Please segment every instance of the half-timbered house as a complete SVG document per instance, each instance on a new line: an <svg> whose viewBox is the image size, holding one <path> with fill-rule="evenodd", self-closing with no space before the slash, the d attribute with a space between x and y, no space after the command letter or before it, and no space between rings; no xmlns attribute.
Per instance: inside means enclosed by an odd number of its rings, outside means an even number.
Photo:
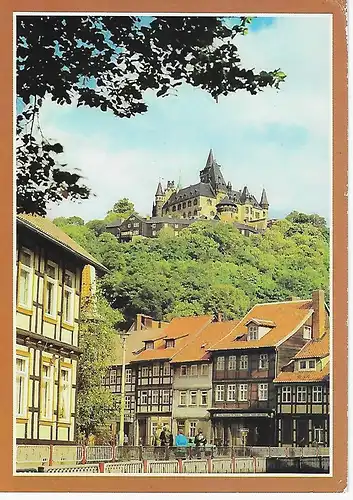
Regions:
<svg viewBox="0 0 353 500"><path fill-rule="evenodd" d="M276 425L277 442L279 446L329 446L329 410L330 406L329 387L329 333L327 332L321 338L309 341L293 358L283 369L274 380L277 391L277 399L276 404L277 408Z"/></svg>
<svg viewBox="0 0 353 500"><path fill-rule="evenodd" d="M290 301L255 305L238 324L230 334L210 348L213 362L213 399L210 411L212 419L212 429L215 442L220 444L239 445L246 443L250 445L273 445L276 440L275 424L276 406L276 391L273 381L282 369L309 340L321 338L328 324L328 314L322 291L314 291L311 300L300 300L294 299Z"/></svg>
<svg viewBox="0 0 353 500"><path fill-rule="evenodd" d="M136 407L137 431L136 438L139 443L146 444L152 444L153 435L159 426L167 425L171 430L172 420L172 406L173 368L170 363L174 355L204 329L212 320L212 316L202 316L198 317L174 318L169 325L163 328L163 332L156 331L156 335L144 341L144 350L133 358L130 363L136 367Z"/></svg>
<svg viewBox="0 0 353 500"><path fill-rule="evenodd" d="M171 362L174 374L173 381L173 405L172 409L173 431L174 436L180 430L190 438L194 438L200 429L203 433L206 438L208 443L211 441L211 427L210 414L208 409L212 401L212 370L211 355L206 349L229 333L236 326L237 320L232 321L219 321L210 323L194 340L186 345L172 358Z"/></svg>
<svg viewBox="0 0 353 500"><path fill-rule="evenodd" d="M16 345L14 374L16 383L15 400L14 406L17 444L72 443L75 437L76 379L78 358L80 354L79 339L80 304L81 300L82 272L85 266L91 266L88 275L94 274L96 269L102 272L107 271L100 263L49 220L38 216L18 215L17 220L16 287Z"/></svg>

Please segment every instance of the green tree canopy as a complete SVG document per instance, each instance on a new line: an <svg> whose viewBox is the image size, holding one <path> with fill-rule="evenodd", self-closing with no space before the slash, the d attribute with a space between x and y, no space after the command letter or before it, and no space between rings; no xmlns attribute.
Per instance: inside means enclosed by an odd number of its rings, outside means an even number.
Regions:
<svg viewBox="0 0 353 500"><path fill-rule="evenodd" d="M286 75L279 69L258 72L243 66L234 40L237 35L246 35L251 18L240 17L230 25L226 18L185 16L153 17L149 24L134 16L32 16L21 15L16 17L17 23L16 29L17 39L16 89L18 102L16 159L17 165L17 207L19 212L45 214L48 201L59 202L66 198L74 200L88 198L92 191L84 183L80 173L68 170L61 160L62 145L46 138L40 126L39 113L44 98L49 98L57 104L75 104L112 112L115 116L128 118L147 111L147 105L144 99L146 90L153 90L157 97L165 97L183 83L206 90L214 99L241 90L255 94L269 87L279 88Z"/></svg>

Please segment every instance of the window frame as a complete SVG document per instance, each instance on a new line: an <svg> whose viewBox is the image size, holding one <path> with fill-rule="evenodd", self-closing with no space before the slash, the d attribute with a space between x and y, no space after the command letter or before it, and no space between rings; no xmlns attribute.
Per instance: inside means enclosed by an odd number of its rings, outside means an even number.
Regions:
<svg viewBox="0 0 353 500"><path fill-rule="evenodd" d="M116 385L117 383L117 371L115 369L111 369L109 375L109 385Z"/></svg>
<svg viewBox="0 0 353 500"><path fill-rule="evenodd" d="M72 365L61 363L59 369L59 396L58 419L59 422L71 423L72 403ZM67 401L67 415L61 415L61 401L63 390L63 383L62 372L68 373L68 377L67 386L67 397L66 395Z"/></svg>
<svg viewBox="0 0 353 500"><path fill-rule="evenodd" d="M187 375L187 365L181 365L180 368L180 376L182 377L186 377ZM183 371L185 368L185 373L183 373Z"/></svg>
<svg viewBox="0 0 353 500"><path fill-rule="evenodd" d="M248 360L248 355L242 355L240 356L239 365L239 370L248 370L248 365L249 367Z"/></svg>
<svg viewBox="0 0 353 500"><path fill-rule="evenodd" d="M281 398L282 404L285 403L291 403L292 401L292 387L290 386L282 386L281 389Z"/></svg>
<svg viewBox="0 0 353 500"><path fill-rule="evenodd" d="M224 371L225 367L225 356L217 356L216 363L216 371Z"/></svg>
<svg viewBox="0 0 353 500"><path fill-rule="evenodd" d="M22 247L19 249L18 260L18 279L17 302L17 306L27 311L33 311L34 274L34 252L26 247ZM27 302L21 302L21 271L23 270L27 273L29 278L28 287L28 295ZM21 252L28 255L30 258L30 265L24 264L21 260Z"/></svg>
<svg viewBox="0 0 353 500"><path fill-rule="evenodd" d="M224 392L225 394L224 388L224 384L218 384L216 385L215 396L215 402L223 402L224 400ZM220 393L221 395L223 397L220 397Z"/></svg>
<svg viewBox="0 0 353 500"><path fill-rule="evenodd" d="M29 397L30 371L30 360L29 353L21 352L22 353L16 352L16 404L16 419L23 419L28 420L28 401ZM19 375L23 380L23 403L21 399L23 406L23 410L20 414L18 411L19 394L18 391L17 379ZM19 373L17 369L17 361L18 359L25 362L25 369Z"/></svg>
<svg viewBox="0 0 353 500"><path fill-rule="evenodd" d="M231 402L235 402L236 400L236 396L237 388L236 384L228 384L227 389L227 401ZM230 398L230 395L232 392L233 398Z"/></svg>
<svg viewBox="0 0 353 500"><path fill-rule="evenodd" d="M259 383L258 386L258 400L261 401L268 401L269 397L269 387L268 383Z"/></svg>
<svg viewBox="0 0 353 500"><path fill-rule="evenodd" d="M296 395L296 403L307 403L307 387L302 385L301 386L297 386ZM299 397L300 394L300 399Z"/></svg>
<svg viewBox="0 0 353 500"><path fill-rule="evenodd" d="M259 364L258 366L259 370L268 370L269 366L269 358L268 353L261 353L259 356Z"/></svg>
<svg viewBox="0 0 353 500"><path fill-rule="evenodd" d="M183 406L181 407L187 406L187 391L180 391L179 396L179 406ZM184 403L182 402L182 398L186 398L184 400Z"/></svg>
<svg viewBox="0 0 353 500"><path fill-rule="evenodd" d="M208 404L208 391L201 391L200 396L200 406L207 406ZM204 395L206 399L204 403L203 401L203 397Z"/></svg>
<svg viewBox="0 0 353 500"><path fill-rule="evenodd" d="M44 285L44 318L48 318L53 320L57 320L58 310L58 283L59 269L58 264L48 259L45 266ZM47 286L50 282L53 286L53 295L52 302L54 311L52 313L47 311L48 290ZM55 278L48 276L47 271L47 267L48 265L55 269Z"/></svg>
<svg viewBox="0 0 353 500"><path fill-rule="evenodd" d="M149 367L147 366L142 366L141 369L141 378L148 378L149 376ZM145 375L145 374L147 370L147 375Z"/></svg>
<svg viewBox="0 0 353 500"><path fill-rule="evenodd" d="M209 365L207 363L203 363L201 364L200 375L203 376L208 376L209 374Z"/></svg>
<svg viewBox="0 0 353 500"><path fill-rule="evenodd" d="M132 382L132 369L130 368L126 368L125 371L125 383L127 384L131 384Z"/></svg>
<svg viewBox="0 0 353 500"><path fill-rule="evenodd" d="M198 375L198 368L197 364L192 364L194 365L190 365L190 371L189 375L192 377L197 377Z"/></svg>
<svg viewBox="0 0 353 500"><path fill-rule="evenodd" d="M163 376L170 376L171 374L171 370L170 363L168 362L164 362L163 367Z"/></svg>
<svg viewBox="0 0 353 500"><path fill-rule="evenodd" d="M238 401L241 402L247 402L248 400L248 384L246 383L244 384L239 384L238 389Z"/></svg>
<svg viewBox="0 0 353 500"><path fill-rule="evenodd" d="M189 437L196 437L197 422L195 421L190 421L189 424Z"/></svg>
<svg viewBox="0 0 353 500"><path fill-rule="evenodd" d="M145 391L140 391L140 406L147 406L148 404L148 392L144 390ZM145 403L144 400L144 395L145 397Z"/></svg>
<svg viewBox="0 0 353 500"><path fill-rule="evenodd" d="M303 328L303 339L306 340L311 340L312 338L312 327L309 325L304 325Z"/></svg>
<svg viewBox="0 0 353 500"><path fill-rule="evenodd" d="M151 404L154 405L154 406L159 404L159 390L153 389L151 395ZM156 397L156 403L155 400L155 395Z"/></svg>
<svg viewBox="0 0 353 500"><path fill-rule="evenodd" d="M324 442L324 429L321 427L314 427L313 432L314 441L318 444L323 444ZM318 438L317 440L317 436L319 436Z"/></svg>
<svg viewBox="0 0 353 500"><path fill-rule="evenodd" d="M162 405L170 405L170 391L164 389L162 393ZM167 401L164 400L167 399ZM165 398L166 397L168 398Z"/></svg>
<svg viewBox="0 0 353 500"><path fill-rule="evenodd" d="M312 387L312 403L319 404L323 402L323 387L320 385L315 385L313 386ZM320 396L319 398L317 397Z"/></svg>
<svg viewBox="0 0 353 500"><path fill-rule="evenodd" d="M258 326L253 324L250 324L248 327L248 340L258 340Z"/></svg>
<svg viewBox="0 0 353 500"><path fill-rule="evenodd" d="M159 377L160 373L160 365L155 363L152 366L152 376L155 377Z"/></svg>
<svg viewBox="0 0 353 500"><path fill-rule="evenodd" d="M125 395L125 409L127 410L131 410L131 395Z"/></svg>
<svg viewBox="0 0 353 500"><path fill-rule="evenodd" d="M64 325L73 326L75 318L75 286L76 284L75 279L75 275L72 271L65 269L63 273L63 297L61 310L62 314L63 322ZM65 292L69 292L70 294L71 317L67 320L66 313L66 309L65 305L66 303L66 299ZM71 276L73 286L66 285L65 280L66 275Z"/></svg>
<svg viewBox="0 0 353 500"><path fill-rule="evenodd" d="M235 371L236 369L236 364L237 356L233 355L232 355L228 357L228 370L231 371ZM232 367L234 364L234 368Z"/></svg>
<svg viewBox="0 0 353 500"><path fill-rule="evenodd" d="M197 395L198 391L197 390L193 390L189 392L189 406L197 406ZM193 397L195 398L195 402L193 402Z"/></svg>

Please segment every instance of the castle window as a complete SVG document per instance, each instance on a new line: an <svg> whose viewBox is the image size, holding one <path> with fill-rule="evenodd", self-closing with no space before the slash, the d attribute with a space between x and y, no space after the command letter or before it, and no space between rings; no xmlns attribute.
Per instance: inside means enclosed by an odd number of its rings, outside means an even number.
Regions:
<svg viewBox="0 0 353 500"><path fill-rule="evenodd" d="M165 362L163 366L163 375L166 376L170 375L170 367L169 362Z"/></svg>
<svg viewBox="0 0 353 500"><path fill-rule="evenodd" d="M224 385L216 385L216 394L215 401L217 402L224 401Z"/></svg>
<svg viewBox="0 0 353 500"><path fill-rule="evenodd" d="M194 216L197 216L197 212L198 214L197 210L194 210Z"/></svg>
<svg viewBox="0 0 353 500"><path fill-rule="evenodd" d="M214 216L215 214L212 210L210 213L210 216Z"/></svg>
<svg viewBox="0 0 353 500"><path fill-rule="evenodd" d="M245 210L246 214L250 213L249 212L249 207L246 207Z"/></svg>
<svg viewBox="0 0 353 500"><path fill-rule="evenodd" d="M146 391L142 391L144 392L141 392L141 405L147 405L147 399L148 395Z"/></svg>
<svg viewBox="0 0 353 500"><path fill-rule="evenodd" d="M212 200L210 199L208 199L207 202L208 205L212 205Z"/></svg>
<svg viewBox="0 0 353 500"><path fill-rule="evenodd" d="M198 200L195 198L193 202L194 205L197 205L198 204Z"/></svg>
<svg viewBox="0 0 353 500"><path fill-rule="evenodd" d="M256 212L255 215L256 218L258 219L260 216L259 212Z"/></svg>
<svg viewBox="0 0 353 500"><path fill-rule="evenodd" d="M177 207L175 206L177 205L173 205L172 210L174 212L175 212Z"/></svg>
<svg viewBox="0 0 353 500"><path fill-rule="evenodd" d="M72 376L71 367L62 367L60 371L59 392L59 418L67 422L70 420L71 414L71 396Z"/></svg>
<svg viewBox="0 0 353 500"><path fill-rule="evenodd" d="M186 208L186 202L183 202L182 207L185 208Z"/></svg>
<svg viewBox="0 0 353 500"><path fill-rule="evenodd" d="M188 212L188 217L191 217L192 213L190 212Z"/></svg>
<svg viewBox="0 0 353 500"><path fill-rule="evenodd" d="M227 401L235 401L236 399L236 385L234 384L229 384L227 388Z"/></svg>
<svg viewBox="0 0 353 500"><path fill-rule="evenodd" d="M125 396L125 409L130 410L131 408L131 396Z"/></svg>
<svg viewBox="0 0 353 500"><path fill-rule="evenodd" d="M186 213L184 212L183 214L183 218L186 218Z"/></svg>
<svg viewBox="0 0 353 500"><path fill-rule="evenodd" d="M181 210L181 204L178 204L178 208L177 206L178 210Z"/></svg>
<svg viewBox="0 0 353 500"><path fill-rule="evenodd" d="M190 199L187 204L188 207L191 207L192 203Z"/></svg>
<svg viewBox="0 0 353 500"><path fill-rule="evenodd" d="M174 227L177 228L178 228L178 224L174 224Z"/></svg>
<svg viewBox="0 0 353 500"><path fill-rule="evenodd" d="M263 212L263 217L267 216L266 215L266 212L264 210Z"/></svg>
<svg viewBox="0 0 353 500"><path fill-rule="evenodd" d="M153 376L155 377L159 376L159 366L158 364L154 364L153 367Z"/></svg>
<svg viewBox="0 0 353 500"><path fill-rule="evenodd" d="M299 370L303 371L304 370L315 370L316 366L316 364L314 359L311 359L307 360L300 360L299 363Z"/></svg>

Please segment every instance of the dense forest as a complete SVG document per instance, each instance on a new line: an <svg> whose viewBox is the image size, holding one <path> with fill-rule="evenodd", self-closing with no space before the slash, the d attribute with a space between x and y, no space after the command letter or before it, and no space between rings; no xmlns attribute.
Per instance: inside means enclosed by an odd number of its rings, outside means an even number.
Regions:
<svg viewBox="0 0 353 500"><path fill-rule="evenodd" d="M284 300L291 296L309 298L313 289L321 288L325 290L326 300L329 301L329 232L325 219L317 215L309 215L293 212L284 219L277 222L262 235L243 236L232 225L223 223L216 224L205 221L197 221L177 237L166 227L155 240L141 238L129 243L119 243L115 236L105 231L106 223L118 217L127 217L134 209L132 203L125 199L119 201L107 215L105 220L90 221L85 224L80 217L58 218L53 221L98 259L109 269L109 273L101 279L101 288L104 295L113 308L118 309L124 317L120 327L130 325L138 311L160 319L170 319L176 316L196 315L221 312L226 319L240 318L254 303L280 300Z"/></svg>

